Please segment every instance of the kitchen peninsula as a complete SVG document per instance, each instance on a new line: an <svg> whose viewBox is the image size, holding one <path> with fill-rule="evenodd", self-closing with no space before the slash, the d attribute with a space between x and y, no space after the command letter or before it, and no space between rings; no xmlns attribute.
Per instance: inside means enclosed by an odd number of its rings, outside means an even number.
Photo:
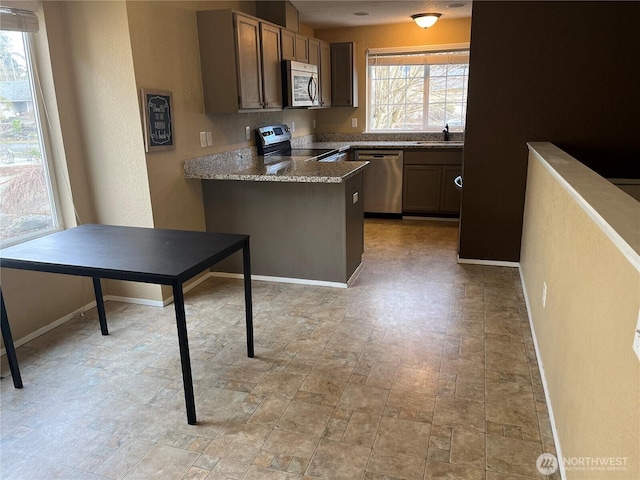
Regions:
<svg viewBox="0 0 640 480"><path fill-rule="evenodd" d="M364 240L363 229L362 174L368 162L342 162L322 163L308 157L269 156L265 163L265 157L245 153L231 152L184 161L185 178L201 179L207 232L248 233L251 237L252 273L257 276L308 281L319 284L345 287L360 265ZM241 257L235 255L215 266L217 272L240 274L242 270Z"/></svg>

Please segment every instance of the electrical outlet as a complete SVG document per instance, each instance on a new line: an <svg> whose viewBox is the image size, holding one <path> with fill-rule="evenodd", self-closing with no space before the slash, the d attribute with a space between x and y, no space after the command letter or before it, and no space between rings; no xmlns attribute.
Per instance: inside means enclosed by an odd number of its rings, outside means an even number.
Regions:
<svg viewBox="0 0 640 480"><path fill-rule="evenodd" d="M357 128L357 117L355 117L351 119L351 127L353 128Z"/></svg>
<svg viewBox="0 0 640 480"><path fill-rule="evenodd" d="M543 282L542 302L543 309L544 307L545 309L546 305L547 290L547 286L546 282Z"/></svg>
<svg viewBox="0 0 640 480"><path fill-rule="evenodd" d="M640 360L640 310L638 314L638 319L636 327L634 334L633 348L639 360Z"/></svg>
<svg viewBox="0 0 640 480"><path fill-rule="evenodd" d="M353 194L353 204L356 204L358 202L359 194L360 193L356 192L354 193Z"/></svg>
<svg viewBox="0 0 640 480"><path fill-rule="evenodd" d="M291 123L291 132L295 132L295 123L293 120Z"/></svg>
<svg viewBox="0 0 640 480"><path fill-rule="evenodd" d="M312 124L312 128L315 129L316 127L316 119L313 119Z"/></svg>
<svg viewBox="0 0 640 480"><path fill-rule="evenodd" d="M207 147L208 146L212 146L213 144L212 136L212 132L206 132Z"/></svg>
<svg viewBox="0 0 640 480"><path fill-rule="evenodd" d="M250 140L251 138L251 130L250 126L245 126L245 134L246 140Z"/></svg>
<svg viewBox="0 0 640 480"><path fill-rule="evenodd" d="M207 147L207 139L206 132L202 131L204 132L200 132L200 144L201 148L203 148Z"/></svg>

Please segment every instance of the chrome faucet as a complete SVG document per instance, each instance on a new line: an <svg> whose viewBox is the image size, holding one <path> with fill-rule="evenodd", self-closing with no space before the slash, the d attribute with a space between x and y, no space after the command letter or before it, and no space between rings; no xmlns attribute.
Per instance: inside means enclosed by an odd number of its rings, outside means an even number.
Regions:
<svg viewBox="0 0 640 480"><path fill-rule="evenodd" d="M442 132L443 132L444 136L444 141L449 141L449 127L447 123L445 126L445 127Z"/></svg>

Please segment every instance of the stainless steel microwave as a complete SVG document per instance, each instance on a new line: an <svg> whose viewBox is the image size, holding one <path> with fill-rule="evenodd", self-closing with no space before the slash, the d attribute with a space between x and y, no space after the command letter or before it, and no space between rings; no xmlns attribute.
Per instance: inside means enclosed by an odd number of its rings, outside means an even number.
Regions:
<svg viewBox="0 0 640 480"><path fill-rule="evenodd" d="M283 73L285 96L285 107L290 108L310 107L319 106L318 89L318 75L317 66L296 61L286 60L283 63Z"/></svg>

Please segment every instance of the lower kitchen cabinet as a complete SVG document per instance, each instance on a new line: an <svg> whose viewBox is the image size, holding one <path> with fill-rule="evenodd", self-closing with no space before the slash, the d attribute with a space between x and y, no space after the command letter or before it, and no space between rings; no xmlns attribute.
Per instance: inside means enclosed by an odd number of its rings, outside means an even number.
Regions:
<svg viewBox="0 0 640 480"><path fill-rule="evenodd" d="M447 166L442 166L442 177L441 198L440 211L443 212L459 213L461 202L461 192L455 187L454 180L457 176L461 175L462 171L461 167Z"/></svg>
<svg viewBox="0 0 640 480"><path fill-rule="evenodd" d="M462 172L461 161L461 150L450 149L439 151L404 151L403 182L403 214L459 214L461 193L455 188L454 179Z"/></svg>
<svg viewBox="0 0 640 480"><path fill-rule="evenodd" d="M440 206L440 188L442 173L441 167L437 166L411 165L405 165L403 175L403 211L407 212L427 212L438 211Z"/></svg>

